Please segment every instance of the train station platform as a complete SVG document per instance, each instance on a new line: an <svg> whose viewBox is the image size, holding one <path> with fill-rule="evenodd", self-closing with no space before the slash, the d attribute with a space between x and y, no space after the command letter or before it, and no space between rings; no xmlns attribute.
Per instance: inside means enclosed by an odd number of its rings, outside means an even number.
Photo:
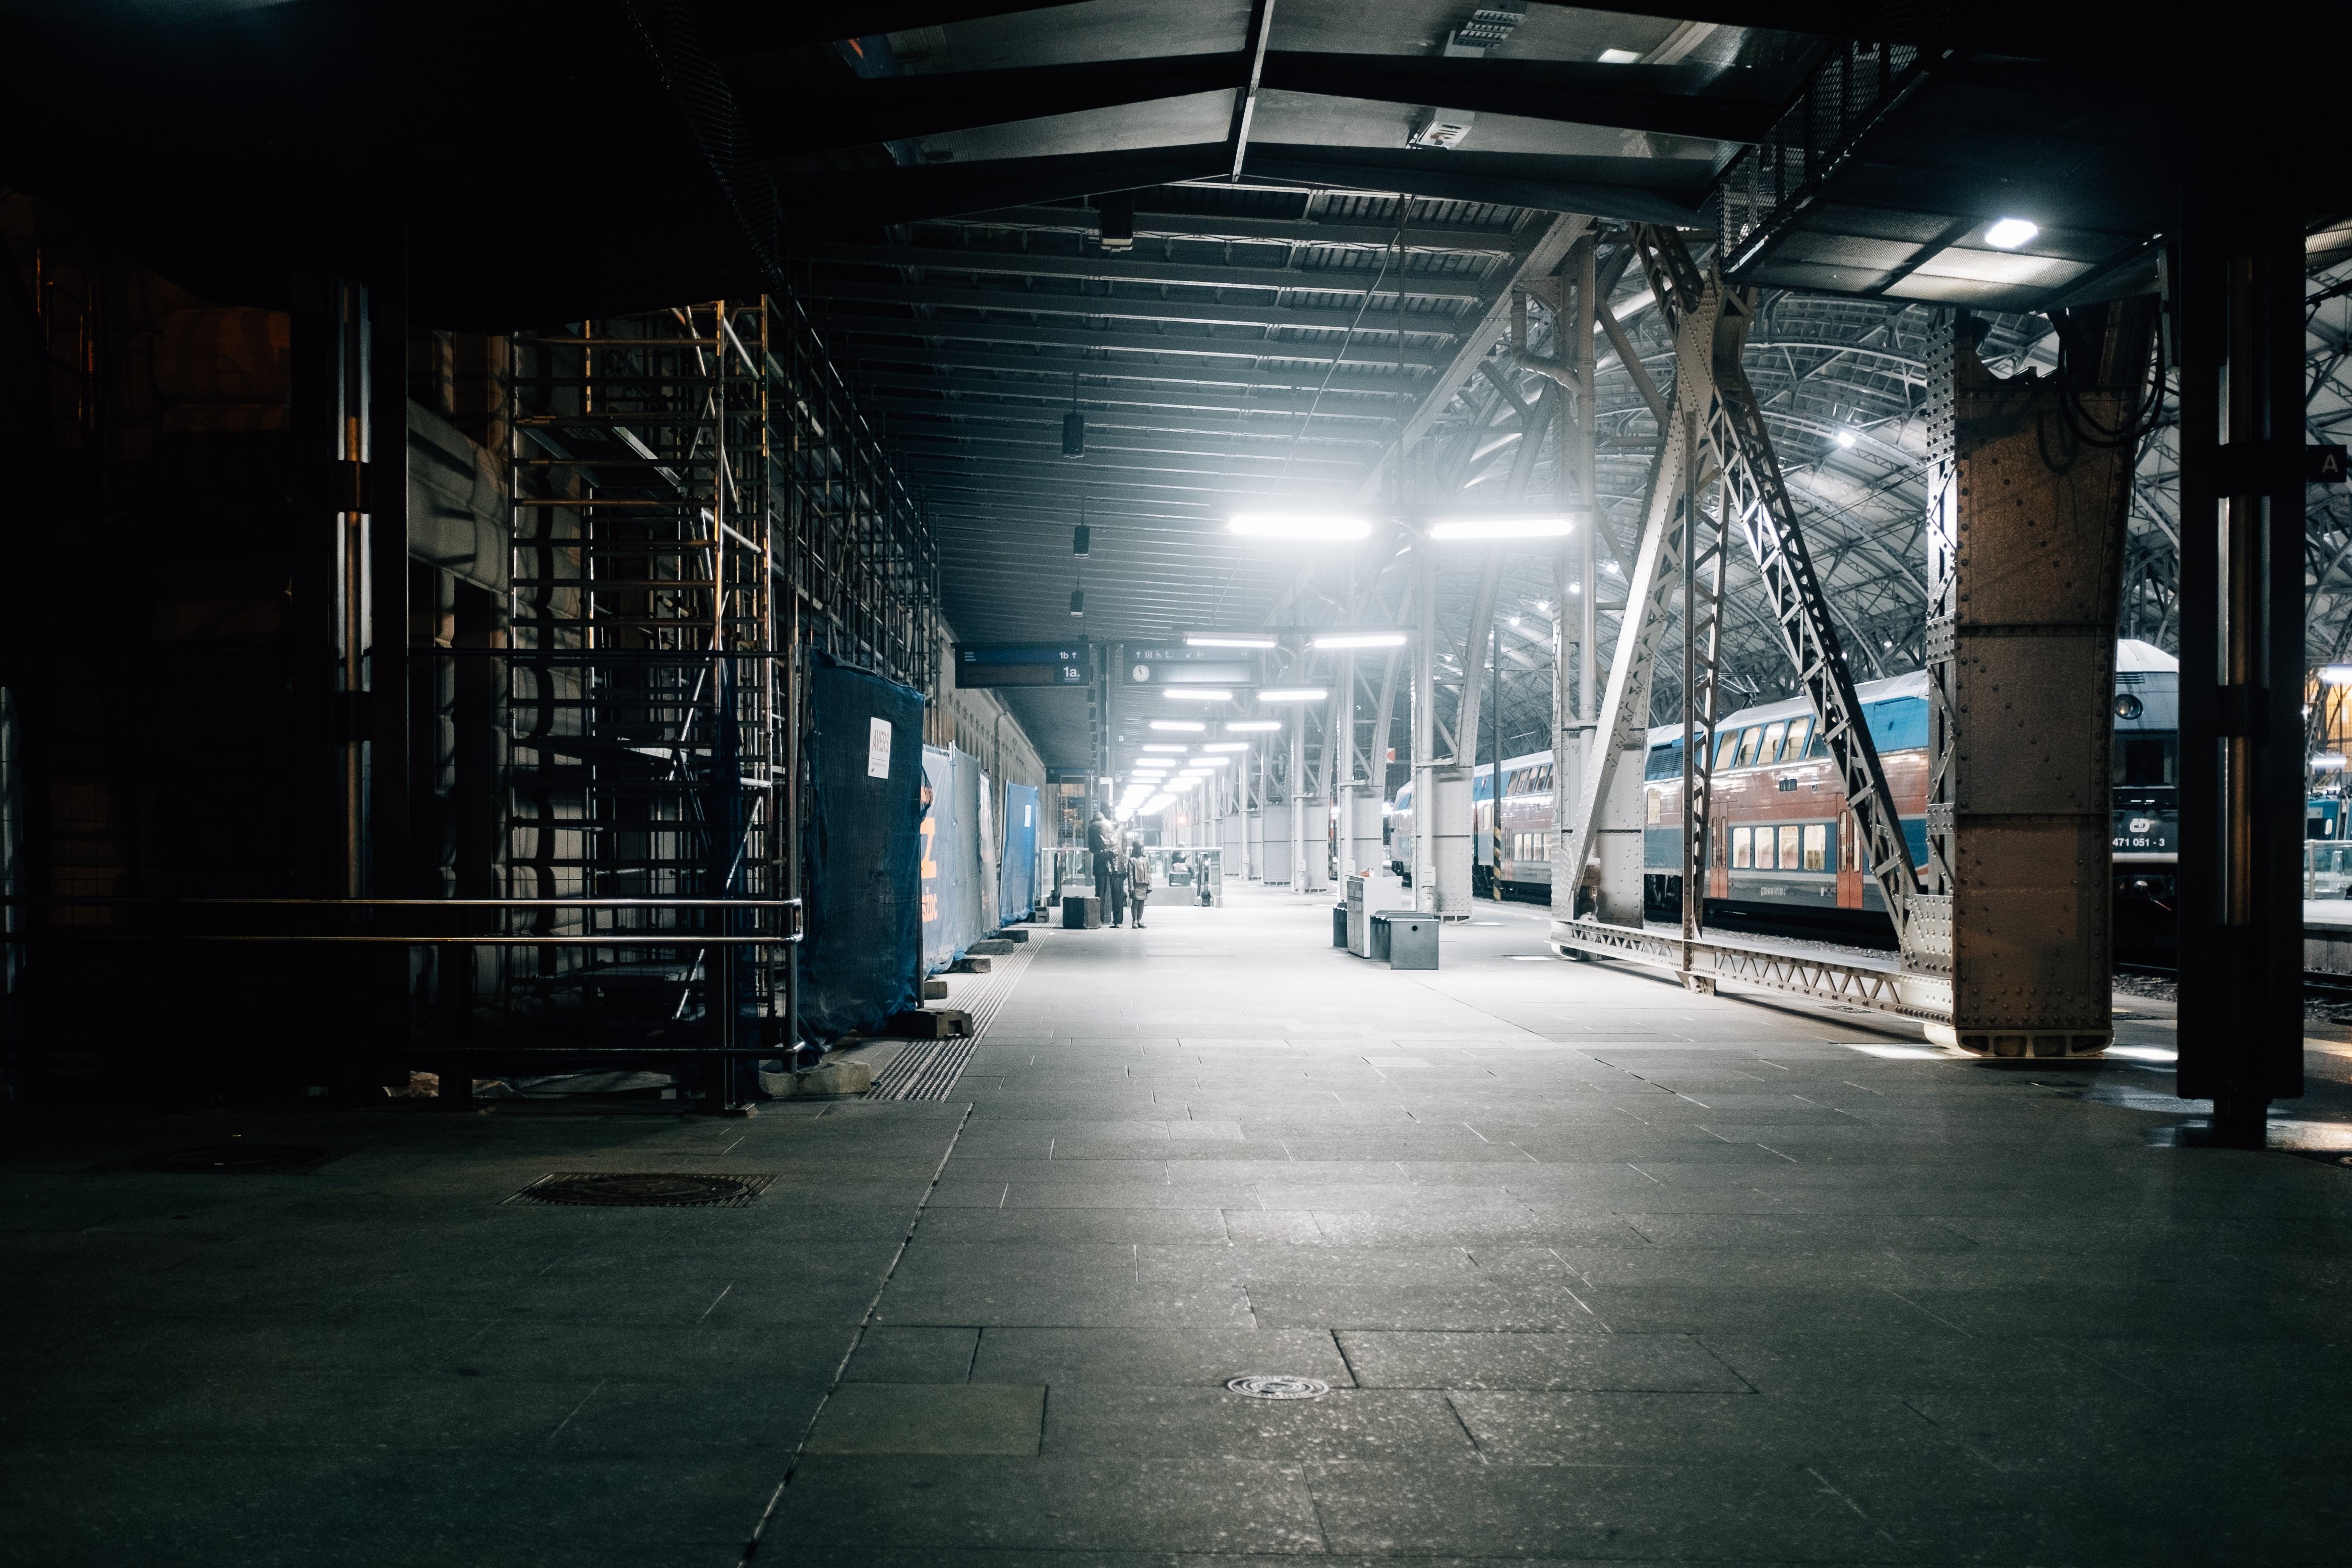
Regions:
<svg viewBox="0 0 2352 1568"><path fill-rule="evenodd" d="M2167 1009L2121 997L2117 1056L2095 1065L1956 1059L1897 1023L1776 997L1697 996L1640 969L1547 957L1542 910L1507 904L1445 931L1442 970L1393 973L1330 948L1328 901L1232 884L1224 909L1154 908L1146 930L1035 931L1019 966L950 983L987 1015L976 1050L884 1081L917 1098L776 1102L749 1122L685 1118L659 1103L499 1104L484 1114L9 1113L0 1298L0 1516L20 1562L713 1568L767 1560L831 1568L1551 1563L2282 1563L2342 1562L2352 1403L2344 1259L2352 1250L2352 1044L2315 1029L2313 1094L2280 1113L2288 1152L2196 1148L2194 1108L2172 1100ZM725 1206L605 1208L530 1201L543 1177L580 1173L739 1176L757 1194ZM316 1151L309 1168L236 1174L132 1169L142 1153L231 1139ZM1256 1398L1227 1385L1253 1376L1301 1398Z"/></svg>

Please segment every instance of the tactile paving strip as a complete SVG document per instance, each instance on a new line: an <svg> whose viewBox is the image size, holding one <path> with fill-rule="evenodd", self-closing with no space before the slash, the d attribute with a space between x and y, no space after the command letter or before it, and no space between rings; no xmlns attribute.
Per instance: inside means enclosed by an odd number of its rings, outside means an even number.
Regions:
<svg viewBox="0 0 2352 1568"><path fill-rule="evenodd" d="M971 1058L975 1047L1013 988L1034 957L1038 945L1034 937L1012 954L998 959L986 978L967 988L961 988L954 1001L971 1016L972 1032L969 1037L940 1042L909 1042L881 1070L864 1098L890 1100L946 1100Z"/></svg>

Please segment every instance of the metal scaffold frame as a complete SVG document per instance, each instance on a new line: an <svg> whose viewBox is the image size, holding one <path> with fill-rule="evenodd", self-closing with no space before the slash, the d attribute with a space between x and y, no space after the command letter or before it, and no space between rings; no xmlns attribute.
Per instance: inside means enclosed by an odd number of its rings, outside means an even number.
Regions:
<svg viewBox="0 0 2352 1568"><path fill-rule="evenodd" d="M780 799L789 752L782 718L791 679L780 668L772 583L770 310L757 300L713 302L517 336L513 354L512 562L508 677L509 892L541 898L782 900L794 890L787 811ZM743 1024L787 1014L790 955L783 946L702 945L694 937L736 935L745 910L720 910L717 926L700 931L659 906L626 905L604 917L632 946L515 950L499 975L504 1010L569 1026L614 1025L632 1034L703 1019L717 1050L759 1047L772 1029ZM591 912L540 908L530 914L534 933L588 936ZM676 946L644 944L676 929Z"/></svg>

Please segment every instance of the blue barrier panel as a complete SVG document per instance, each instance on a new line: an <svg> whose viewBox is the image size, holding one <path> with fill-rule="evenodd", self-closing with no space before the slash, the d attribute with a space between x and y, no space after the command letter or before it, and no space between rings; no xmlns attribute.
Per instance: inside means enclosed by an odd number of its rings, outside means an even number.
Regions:
<svg viewBox="0 0 2352 1568"><path fill-rule="evenodd" d="M982 803L987 784L977 760L957 750L950 752L956 790L956 900L950 915L956 952L960 957L971 942L982 940L998 924L993 917L993 879L989 870L989 853L983 849L983 836L990 824Z"/></svg>
<svg viewBox="0 0 2352 1568"><path fill-rule="evenodd" d="M926 746L921 753L924 782L919 835L921 943L923 970L929 974L946 967L957 955L953 917L957 897L957 858L951 848L957 840L956 805L952 762L948 751Z"/></svg>
<svg viewBox="0 0 2352 1568"><path fill-rule="evenodd" d="M1037 818L1041 808L1038 790L1034 786L1012 784L1006 785L1001 889L1000 922L1025 920L1036 907Z"/></svg>
<svg viewBox="0 0 2352 1568"><path fill-rule="evenodd" d="M803 1026L805 1035L820 1040L877 1027L889 1015L919 1005L921 932L918 855L924 698L910 689L835 663L821 653L811 658L809 771L805 836L807 932L801 956Z"/></svg>

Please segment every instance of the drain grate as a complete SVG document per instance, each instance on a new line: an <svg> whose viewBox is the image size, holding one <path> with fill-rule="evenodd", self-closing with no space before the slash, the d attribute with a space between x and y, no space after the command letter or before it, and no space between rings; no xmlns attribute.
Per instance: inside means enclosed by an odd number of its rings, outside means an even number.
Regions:
<svg viewBox="0 0 2352 1568"><path fill-rule="evenodd" d="M776 1178L772 1174L725 1175L683 1173L558 1173L546 1175L507 1200L511 1203L585 1206L646 1207L698 1207L740 1206L754 1201Z"/></svg>
<svg viewBox="0 0 2352 1568"><path fill-rule="evenodd" d="M306 1172L333 1158L332 1151L319 1147L232 1141L227 1142L155 1152L109 1165L104 1169L169 1173L276 1173Z"/></svg>
<svg viewBox="0 0 2352 1568"><path fill-rule="evenodd" d="M1330 1385L1320 1380L1307 1377L1274 1374L1254 1374L1233 1378L1223 1385L1230 1391L1254 1398L1275 1400L1297 1400L1320 1397L1330 1393Z"/></svg>

